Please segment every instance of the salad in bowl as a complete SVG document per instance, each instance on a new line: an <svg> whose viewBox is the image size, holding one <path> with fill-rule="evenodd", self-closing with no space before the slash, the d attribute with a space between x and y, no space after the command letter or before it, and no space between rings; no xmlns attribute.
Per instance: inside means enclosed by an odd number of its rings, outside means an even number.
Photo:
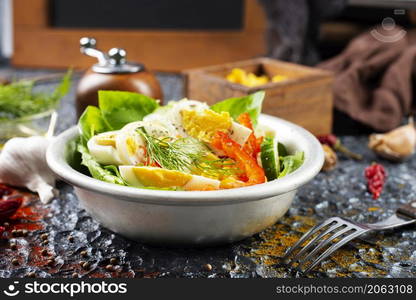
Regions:
<svg viewBox="0 0 416 300"><path fill-rule="evenodd" d="M210 106L198 101L185 99L160 106L157 101L139 94L114 91L100 91L98 107L89 106L80 118L78 125L68 129L52 140L46 154L48 166L57 176L73 186L81 206L104 226L133 240L165 245L211 245L236 241L261 231L273 224L287 212L298 189L314 178L321 168L324 158L322 147L317 139L303 128L287 121L260 113L265 92L259 92L243 97L227 99Z"/></svg>
<svg viewBox="0 0 416 300"><path fill-rule="evenodd" d="M279 141L279 134L272 128L258 122L264 95L262 91L243 97L227 99L210 106L200 101L184 99L170 102L164 106L160 106L156 100L140 94L117 91L100 91L98 107L88 106L78 121L80 135L75 146L82 166L86 167L84 172L96 179L115 184L145 189L184 191L207 191L237 188L256 185L280 179L293 172L303 164L305 154L301 151L289 154L284 144Z"/></svg>

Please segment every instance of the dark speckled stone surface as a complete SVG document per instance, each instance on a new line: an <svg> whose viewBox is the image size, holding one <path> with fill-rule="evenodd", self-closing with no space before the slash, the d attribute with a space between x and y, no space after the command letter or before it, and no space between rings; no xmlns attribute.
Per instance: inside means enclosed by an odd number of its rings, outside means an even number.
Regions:
<svg viewBox="0 0 416 300"><path fill-rule="evenodd" d="M26 209L37 213L37 217L30 220L12 220L11 226L15 228L25 225L33 225L27 237L18 237L0 241L0 277L23 277L33 272L40 277L71 277L75 271L79 276L105 277L285 277L305 275L283 265L280 260L284 250L312 225L331 216L343 216L359 222L373 222L391 215L398 206L416 198L416 156L402 164L393 164L379 159L366 147L367 137L342 137L343 142L353 150L364 155L364 161L356 162L339 155L340 162L336 169L327 173L322 173L299 191L287 215L275 225L261 233L238 243L219 247L198 249L179 249L157 248L130 241L101 227L80 207L71 187L63 183L59 183L60 197L44 207L35 199L29 200ZM416 277L416 225L377 234L350 243L324 262L314 272L306 275L312 277ZM374 161L381 162L388 170L388 180L381 198L374 201L367 192L363 174L364 168ZM182 80L180 76L169 74L158 74L167 99L179 99L182 95ZM73 92L62 101L59 112L60 119L58 131L62 131L75 123L75 115L73 107L74 97ZM19 77L46 73L42 71L0 68L0 76ZM48 258L39 254L44 248L56 260L48 264ZM119 263L110 271L105 268L115 256ZM80 261L88 261L91 267L84 269L80 266ZM42 241L41 233L49 232L47 244ZM20 263L16 267L10 263L16 257ZM18 245L17 251L10 248L11 242ZM207 270L206 264L211 264L213 270Z"/></svg>

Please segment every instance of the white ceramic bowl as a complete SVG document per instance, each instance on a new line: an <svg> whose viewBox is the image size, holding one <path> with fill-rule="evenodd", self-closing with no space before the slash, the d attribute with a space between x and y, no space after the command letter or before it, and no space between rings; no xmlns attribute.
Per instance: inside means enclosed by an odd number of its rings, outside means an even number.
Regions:
<svg viewBox="0 0 416 300"><path fill-rule="evenodd" d="M130 239L159 244L188 245L217 244L239 240L259 232L273 224L288 211L297 189L312 179L320 171L325 157L320 143L311 133L292 123L266 115L261 115L259 121L275 130L280 141L285 144L290 152L298 150L305 152L305 160L302 166L294 172L280 179L262 184L242 188L213 191L170 191L141 189L102 182L74 170L67 162L68 143L78 136L78 129L74 127L60 134L51 144L47 152L47 161L50 168L61 178L73 186L82 206L96 219L106 227Z"/></svg>

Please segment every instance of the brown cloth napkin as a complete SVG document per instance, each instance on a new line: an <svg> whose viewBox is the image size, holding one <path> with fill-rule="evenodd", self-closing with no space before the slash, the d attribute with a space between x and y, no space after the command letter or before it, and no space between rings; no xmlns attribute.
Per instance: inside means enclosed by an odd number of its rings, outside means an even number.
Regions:
<svg viewBox="0 0 416 300"><path fill-rule="evenodd" d="M317 67L335 72L335 79L333 88L334 94L334 104L337 109L347 114L353 119L365 124L379 131L388 131L400 125L404 117L412 112L412 76L416 54L416 45L410 45L403 29L397 26L388 30L378 27L355 38L341 54L318 65Z"/></svg>

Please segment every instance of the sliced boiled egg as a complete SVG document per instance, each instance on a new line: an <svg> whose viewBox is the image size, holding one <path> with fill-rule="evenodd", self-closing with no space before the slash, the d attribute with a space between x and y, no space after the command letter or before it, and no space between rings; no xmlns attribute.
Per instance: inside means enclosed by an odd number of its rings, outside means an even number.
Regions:
<svg viewBox="0 0 416 300"><path fill-rule="evenodd" d="M246 142L252 132L252 130L238 123L233 121L228 112L217 113L209 109L206 109L201 111L189 110L181 110L182 120L182 126L187 134L191 136L207 143L210 143L214 135L218 131L228 132L233 140L242 145Z"/></svg>
<svg viewBox="0 0 416 300"><path fill-rule="evenodd" d="M232 124L230 131L230 137L236 142L241 145L244 145L247 140L251 134L252 132L252 130L238 123L233 121Z"/></svg>
<svg viewBox="0 0 416 300"><path fill-rule="evenodd" d="M181 110L182 121L182 125L188 135L193 137L204 142L209 143L212 141L213 137L217 131L229 131L232 126L232 121L230 115L226 112L218 113L213 111L209 109L206 109L202 111L190 110Z"/></svg>
<svg viewBox="0 0 416 300"><path fill-rule="evenodd" d="M145 121L143 122L143 126L145 130L150 136L161 139L167 137L171 138L177 136L177 132L172 124L165 122L162 120L153 120L149 121Z"/></svg>
<svg viewBox="0 0 416 300"><path fill-rule="evenodd" d="M185 184L184 189L190 191L203 191L214 190L218 190L220 186L220 181L218 180L213 179L198 175L192 175L192 178Z"/></svg>
<svg viewBox="0 0 416 300"><path fill-rule="evenodd" d="M136 165L145 162L146 158L146 145L145 141L139 131L138 133L139 128L144 126L144 124L141 120L137 122L133 122L126 125L119 131L116 137L116 148L122 164L129 165Z"/></svg>
<svg viewBox="0 0 416 300"><path fill-rule="evenodd" d="M118 131L111 131L109 132L102 133L94 136L88 141L87 146L90 153L98 163L105 165L118 165L122 164L121 160L118 153L116 149L116 138Z"/></svg>
<svg viewBox="0 0 416 300"><path fill-rule="evenodd" d="M138 187L148 187L171 188L178 187L189 191L214 190L219 189L220 181L201 176L186 173L178 171L154 167L140 166L120 166L119 168L121 177L130 185Z"/></svg>
<svg viewBox="0 0 416 300"><path fill-rule="evenodd" d="M122 128L117 135L116 140L116 147L122 162L126 165L136 165L143 163L147 160L146 153L146 142L143 136L138 130L143 129L149 136L161 139L167 137L173 137L177 135L173 126L160 120L150 120L146 121L140 121L129 123Z"/></svg>
<svg viewBox="0 0 416 300"><path fill-rule="evenodd" d="M167 105L170 109L164 109L162 108L144 118L144 121L158 120L162 120L166 123L170 124L174 127L177 132L178 136L184 137L188 136L183 126L182 121L182 117L181 113L183 110L202 111L210 108L206 103L204 103L199 101L184 99L176 102L172 101Z"/></svg>

